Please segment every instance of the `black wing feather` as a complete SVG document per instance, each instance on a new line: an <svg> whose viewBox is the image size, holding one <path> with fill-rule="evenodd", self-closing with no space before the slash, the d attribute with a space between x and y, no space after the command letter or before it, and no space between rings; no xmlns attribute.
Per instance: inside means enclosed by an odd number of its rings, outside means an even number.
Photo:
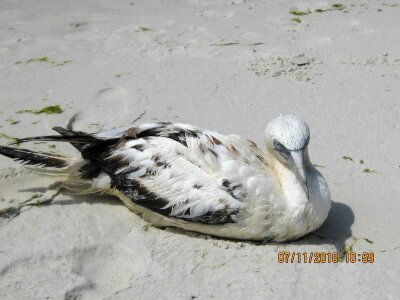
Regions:
<svg viewBox="0 0 400 300"><path fill-rule="evenodd" d="M46 167L62 168L68 166L68 163L65 157L49 153L43 152L35 152L25 149L14 148L5 146L0 146L0 154L4 155L17 161L23 162L26 165L30 165Z"/></svg>

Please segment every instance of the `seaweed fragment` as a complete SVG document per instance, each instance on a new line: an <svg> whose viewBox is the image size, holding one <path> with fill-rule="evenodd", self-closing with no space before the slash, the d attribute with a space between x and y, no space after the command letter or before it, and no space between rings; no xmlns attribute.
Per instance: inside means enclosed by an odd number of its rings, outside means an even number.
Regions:
<svg viewBox="0 0 400 300"><path fill-rule="evenodd" d="M343 10L345 7L343 4L339 3L335 3L331 5L333 8L339 10Z"/></svg>
<svg viewBox="0 0 400 300"><path fill-rule="evenodd" d="M25 64L36 63L47 63L54 66L62 66L64 65L73 62L70 60L65 60L61 62L57 62L53 60L50 60L49 57L40 57L38 58L32 58L25 61ZM23 61L18 61L14 63L15 65L23 63L21 62Z"/></svg>
<svg viewBox="0 0 400 300"><path fill-rule="evenodd" d="M6 134L2 133L0 133L0 138L6 139L12 141L18 145L20 142L20 140L18 138L12 137Z"/></svg>
<svg viewBox="0 0 400 300"><path fill-rule="evenodd" d="M289 13L296 16L301 16L310 14L311 12L310 10L304 11L294 10L290 10Z"/></svg>
<svg viewBox="0 0 400 300"><path fill-rule="evenodd" d="M39 57L41 58L29 59L27 60L26 63L27 64L35 62L49 62L49 58L47 57Z"/></svg>
<svg viewBox="0 0 400 300"><path fill-rule="evenodd" d="M363 238L364 240L370 244L371 244L375 243L371 240L367 238Z"/></svg>
<svg viewBox="0 0 400 300"><path fill-rule="evenodd" d="M37 115L40 114L48 114L46 115L55 114L59 114L63 113L64 110L59 106L61 105L55 105L53 106L48 106L38 110L21 110L16 112L19 113L32 113Z"/></svg>

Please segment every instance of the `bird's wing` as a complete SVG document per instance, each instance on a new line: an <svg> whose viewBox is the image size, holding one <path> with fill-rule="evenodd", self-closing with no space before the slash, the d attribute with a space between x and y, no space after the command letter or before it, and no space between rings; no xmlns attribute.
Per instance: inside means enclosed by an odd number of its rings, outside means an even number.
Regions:
<svg viewBox="0 0 400 300"><path fill-rule="evenodd" d="M111 184L135 202L160 214L196 222L212 224L221 224L229 222L235 222L240 211L245 205L241 200L240 180L244 175L237 174L238 170L235 165L249 164L249 160L255 160L257 164L262 164L262 158L254 154L246 156L241 153L245 147L237 149L234 142L229 143L229 137L212 131L202 130L186 124L155 123L143 125L139 127L124 128L101 132L91 136L108 141L117 141L112 144L108 142L82 148L83 157L92 161L101 167L111 178ZM247 152L251 152L252 144L248 142ZM236 137L230 137L234 141ZM232 177L226 177L231 173Z"/></svg>

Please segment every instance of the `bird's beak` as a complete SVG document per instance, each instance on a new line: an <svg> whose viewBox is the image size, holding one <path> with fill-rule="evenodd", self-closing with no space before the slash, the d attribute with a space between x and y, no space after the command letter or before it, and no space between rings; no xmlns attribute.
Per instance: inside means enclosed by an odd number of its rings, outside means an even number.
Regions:
<svg viewBox="0 0 400 300"><path fill-rule="evenodd" d="M291 156L289 160L289 165L290 165L301 184L308 198L309 194L307 182L307 177L305 164L304 149L299 149L301 150L296 150L290 151Z"/></svg>

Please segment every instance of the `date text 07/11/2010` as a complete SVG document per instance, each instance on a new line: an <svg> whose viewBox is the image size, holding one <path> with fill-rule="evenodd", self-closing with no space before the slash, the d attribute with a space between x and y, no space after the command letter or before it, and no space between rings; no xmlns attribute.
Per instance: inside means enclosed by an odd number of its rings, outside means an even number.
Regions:
<svg viewBox="0 0 400 300"><path fill-rule="evenodd" d="M277 256L278 263L337 263L341 262L352 263L374 263L375 259L375 256L373 252L361 252L363 253L348 252L344 253L341 257L338 252L296 252L282 251L278 253L278 258Z"/></svg>

